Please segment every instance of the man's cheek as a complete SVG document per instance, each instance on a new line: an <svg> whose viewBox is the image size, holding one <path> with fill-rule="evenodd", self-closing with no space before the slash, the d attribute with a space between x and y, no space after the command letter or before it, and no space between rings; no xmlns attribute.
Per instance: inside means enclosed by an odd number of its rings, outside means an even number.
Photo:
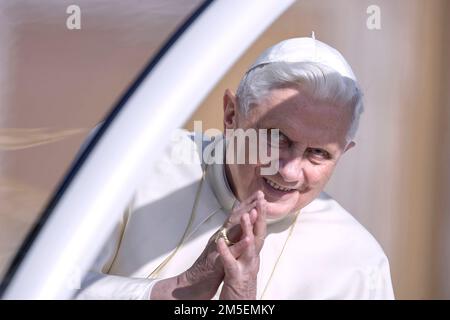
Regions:
<svg viewBox="0 0 450 320"><path fill-rule="evenodd" d="M315 194L313 195L317 195L321 192L322 192L325 187L331 176L332 175L324 174L311 181L309 185L309 189Z"/></svg>
<svg viewBox="0 0 450 320"><path fill-rule="evenodd" d="M258 178L259 178L258 167L254 165L250 165L246 164L247 165L241 165L240 168L241 166L240 174L239 174L242 185L247 185L245 186L250 187L257 182Z"/></svg>
<svg viewBox="0 0 450 320"><path fill-rule="evenodd" d="M332 175L334 171L335 166L334 166L326 168L321 174L320 179L322 187L323 186L325 186L327 182L328 182Z"/></svg>
<svg viewBox="0 0 450 320"><path fill-rule="evenodd" d="M321 185L327 182L331 176L333 172L334 166L328 165L321 165L323 166L318 166L313 169L310 173L311 173L311 181L312 181L317 185Z"/></svg>

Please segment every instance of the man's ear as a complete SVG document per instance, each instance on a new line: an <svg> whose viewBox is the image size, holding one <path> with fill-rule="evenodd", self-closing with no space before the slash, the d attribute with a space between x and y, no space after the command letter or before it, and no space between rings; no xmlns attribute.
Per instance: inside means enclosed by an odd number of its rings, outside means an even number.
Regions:
<svg viewBox="0 0 450 320"><path fill-rule="evenodd" d="M356 142L355 141L351 141L346 147L344 151L344 153L355 146L356 144Z"/></svg>
<svg viewBox="0 0 450 320"><path fill-rule="evenodd" d="M223 106L224 114L223 118L224 126L224 130L227 129L231 129L235 128L236 122L237 108L236 97L234 93L229 89L226 89L224 94L223 101Z"/></svg>

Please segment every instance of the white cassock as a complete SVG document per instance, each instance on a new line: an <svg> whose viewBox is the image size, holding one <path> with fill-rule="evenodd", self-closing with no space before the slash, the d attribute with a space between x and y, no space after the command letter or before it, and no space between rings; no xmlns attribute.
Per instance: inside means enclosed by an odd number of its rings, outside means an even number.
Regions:
<svg viewBox="0 0 450 320"><path fill-rule="evenodd" d="M209 142L203 141L202 147L195 143L194 135L185 132L181 139L167 147L156 167L137 190L132 201L78 292L76 298L81 299L149 299L153 285L159 280L175 276L188 269L201 254L211 236L222 226L236 200L227 183L223 164L208 164L186 160L193 152L197 155ZM268 225L266 239L260 255L260 270L258 276L257 299L394 299L388 260L382 249L373 236L330 196L322 192L319 197L302 209L293 227L294 218L291 214L284 219ZM149 275L175 250L187 228L203 171L207 166L206 177L201 189L198 206L184 242L158 275L158 279L150 279ZM213 143L223 143L222 137L216 137Z"/></svg>

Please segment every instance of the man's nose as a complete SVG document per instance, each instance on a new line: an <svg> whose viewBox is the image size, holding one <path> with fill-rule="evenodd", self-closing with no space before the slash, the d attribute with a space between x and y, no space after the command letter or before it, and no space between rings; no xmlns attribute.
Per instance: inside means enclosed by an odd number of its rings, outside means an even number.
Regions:
<svg viewBox="0 0 450 320"><path fill-rule="evenodd" d="M289 182L298 183L302 183L305 179L305 170L304 166L305 166L304 159L301 157L297 157L293 158L286 159L280 159L279 164L279 172L282 177L284 181Z"/></svg>

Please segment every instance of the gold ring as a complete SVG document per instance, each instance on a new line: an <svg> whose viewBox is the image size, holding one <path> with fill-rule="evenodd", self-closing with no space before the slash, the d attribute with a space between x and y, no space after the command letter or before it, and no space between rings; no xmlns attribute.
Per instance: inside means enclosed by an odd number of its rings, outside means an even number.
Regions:
<svg viewBox="0 0 450 320"><path fill-rule="evenodd" d="M221 227L218 231L215 237L215 243L217 243L220 238L223 238L227 246L230 246L234 244L228 239L227 234L228 229L224 227Z"/></svg>

